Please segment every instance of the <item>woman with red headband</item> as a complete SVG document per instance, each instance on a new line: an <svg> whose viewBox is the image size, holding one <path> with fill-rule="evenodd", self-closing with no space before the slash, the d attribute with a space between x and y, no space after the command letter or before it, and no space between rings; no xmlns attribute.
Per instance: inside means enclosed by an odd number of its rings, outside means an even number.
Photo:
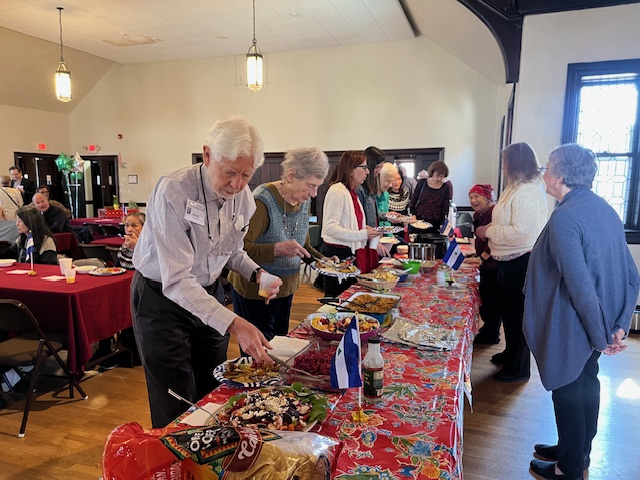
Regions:
<svg viewBox="0 0 640 480"><path fill-rule="evenodd" d="M501 321L499 311L497 264L491 255L487 239L476 238L475 243L476 254L480 261L480 282L479 289L481 300L480 315L483 321L483 325L474 339L474 345L497 344L500 340L500 329ZM488 184L477 184L469 190L470 204L474 211L473 222L474 229L491 224L494 198L492 185Z"/></svg>

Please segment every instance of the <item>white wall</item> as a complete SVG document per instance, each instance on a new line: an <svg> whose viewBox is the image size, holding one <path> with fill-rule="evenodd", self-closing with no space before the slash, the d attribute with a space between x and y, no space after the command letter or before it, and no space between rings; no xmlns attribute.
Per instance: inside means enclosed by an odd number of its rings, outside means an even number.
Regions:
<svg viewBox="0 0 640 480"><path fill-rule="evenodd" d="M70 134L68 117L66 114L54 113L10 106L0 105L0 175L8 174L8 168L14 164L14 152L36 152L38 143L47 143L47 150L41 153L56 153L64 152L71 155L70 144Z"/></svg>
<svg viewBox="0 0 640 480"><path fill-rule="evenodd" d="M119 154L128 167L121 169L121 200L145 201L160 175L169 170L189 163L191 153L200 151L207 130L217 118L233 114L243 115L258 126L264 138L266 151L282 151L299 145L317 145L326 150L362 149L372 144L382 148L443 147L454 185L457 204L467 205L466 191L476 182L495 182L497 178L497 146L499 118L502 113L497 111L499 87L423 37L407 41L267 54L268 86L256 94L237 85L236 58L231 57L172 62L114 66L70 115L71 143L75 150L90 143L101 145L100 155ZM126 185L126 174L138 174L139 185Z"/></svg>
<svg viewBox="0 0 640 480"><path fill-rule="evenodd" d="M542 15L527 16L524 23L520 80L516 102L516 115L514 125L514 141L526 141L532 145L542 163L553 148L560 144L568 63L589 62L636 58L640 58L640 4L629 5ZM640 245L629 245L638 265L640 261Z"/></svg>

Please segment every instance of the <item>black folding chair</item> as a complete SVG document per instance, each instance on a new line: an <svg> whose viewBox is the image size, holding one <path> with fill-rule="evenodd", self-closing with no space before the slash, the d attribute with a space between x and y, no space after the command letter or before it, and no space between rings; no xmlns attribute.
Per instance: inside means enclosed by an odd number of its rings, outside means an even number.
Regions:
<svg viewBox="0 0 640 480"><path fill-rule="evenodd" d="M112 260L111 256L107 250L105 245L95 244L79 244L79 246L86 258L97 258L103 261L108 264L112 264Z"/></svg>
<svg viewBox="0 0 640 480"><path fill-rule="evenodd" d="M115 237L119 236L121 232L120 231L119 227L117 227L113 225L99 225L99 230L103 237L106 238Z"/></svg>
<svg viewBox="0 0 640 480"><path fill-rule="evenodd" d="M88 397L60 357L59 352L65 348L65 339L49 339L41 329L37 320L26 306L17 300L5 299L0 301L0 332L16 332L16 336L0 343L0 369L4 372L13 369L22 379L26 378L26 374L18 368L33 365L30 375L29 387L20 430L18 437L24 437L30 409L35 396L37 381L43 361L48 357L53 356L69 381L69 388L70 398L74 398L74 386L84 400ZM10 384L5 375L5 380Z"/></svg>
<svg viewBox="0 0 640 480"><path fill-rule="evenodd" d="M106 246L106 249L111 258L112 261L114 265L117 265L118 260L118 256L117 255L120 249L115 247Z"/></svg>
<svg viewBox="0 0 640 480"><path fill-rule="evenodd" d="M93 239L97 239L104 238L103 234L100 231L100 225L99 225L95 223L89 223L85 222L84 225L86 227Z"/></svg>

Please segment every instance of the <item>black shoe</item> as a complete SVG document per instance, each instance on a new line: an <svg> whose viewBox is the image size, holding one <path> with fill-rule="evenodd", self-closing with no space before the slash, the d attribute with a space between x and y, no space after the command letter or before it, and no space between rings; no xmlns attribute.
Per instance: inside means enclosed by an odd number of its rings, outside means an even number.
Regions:
<svg viewBox="0 0 640 480"><path fill-rule="evenodd" d="M511 375L501 370L492 377L496 381L506 383L510 383L528 381L530 377L529 375L523 376L517 376Z"/></svg>
<svg viewBox="0 0 640 480"><path fill-rule="evenodd" d="M566 475L556 475L555 470L556 462L549 462L537 459L533 459L530 463L530 467L533 472L544 479L551 480L583 480L583 475L576 477L570 477Z"/></svg>
<svg viewBox="0 0 640 480"><path fill-rule="evenodd" d="M505 353L504 351L499 353L492 356L490 361L495 365L503 365L504 363L504 359Z"/></svg>
<svg viewBox="0 0 640 480"><path fill-rule="evenodd" d="M483 332L480 332L474 339L473 344L476 345L480 345L497 344L501 341L500 340L499 336L483 335Z"/></svg>
<svg viewBox="0 0 640 480"><path fill-rule="evenodd" d="M544 459L549 461L558 462L558 445L536 444L534 448L535 453ZM583 469L588 469L590 465L590 459L588 455L583 455Z"/></svg>

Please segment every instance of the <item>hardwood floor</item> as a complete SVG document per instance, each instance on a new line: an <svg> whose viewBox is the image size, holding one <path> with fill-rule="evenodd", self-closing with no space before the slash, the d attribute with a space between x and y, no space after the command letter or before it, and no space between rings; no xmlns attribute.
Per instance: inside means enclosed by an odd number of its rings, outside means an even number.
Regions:
<svg viewBox="0 0 640 480"><path fill-rule="evenodd" d="M141 366L133 369L119 368L102 373L93 372L85 377L82 384L90 399L68 400L64 390L57 399L50 394L40 396L31 411L25 438L17 438L24 402L19 400L0 411L0 455L2 459L0 480L96 480L101 474L100 464L103 445L108 433L119 424L135 421L147 429L150 424L144 376ZM472 373L474 412L466 405L464 413L464 480L524 480L534 478L528 468L535 442L555 442L555 423L550 394L543 389L535 367L530 381L523 384L501 384L490 379L496 368L489 361L491 355L500 351L503 344L479 349L474 353ZM636 479L640 468L640 337L632 334L627 341L629 348L621 354L600 359L602 394L599 432L595 440L588 478L592 480ZM292 327L320 306L315 300L323 294L304 283L294 298L292 314ZM237 357L237 345L231 345L228 358Z"/></svg>

